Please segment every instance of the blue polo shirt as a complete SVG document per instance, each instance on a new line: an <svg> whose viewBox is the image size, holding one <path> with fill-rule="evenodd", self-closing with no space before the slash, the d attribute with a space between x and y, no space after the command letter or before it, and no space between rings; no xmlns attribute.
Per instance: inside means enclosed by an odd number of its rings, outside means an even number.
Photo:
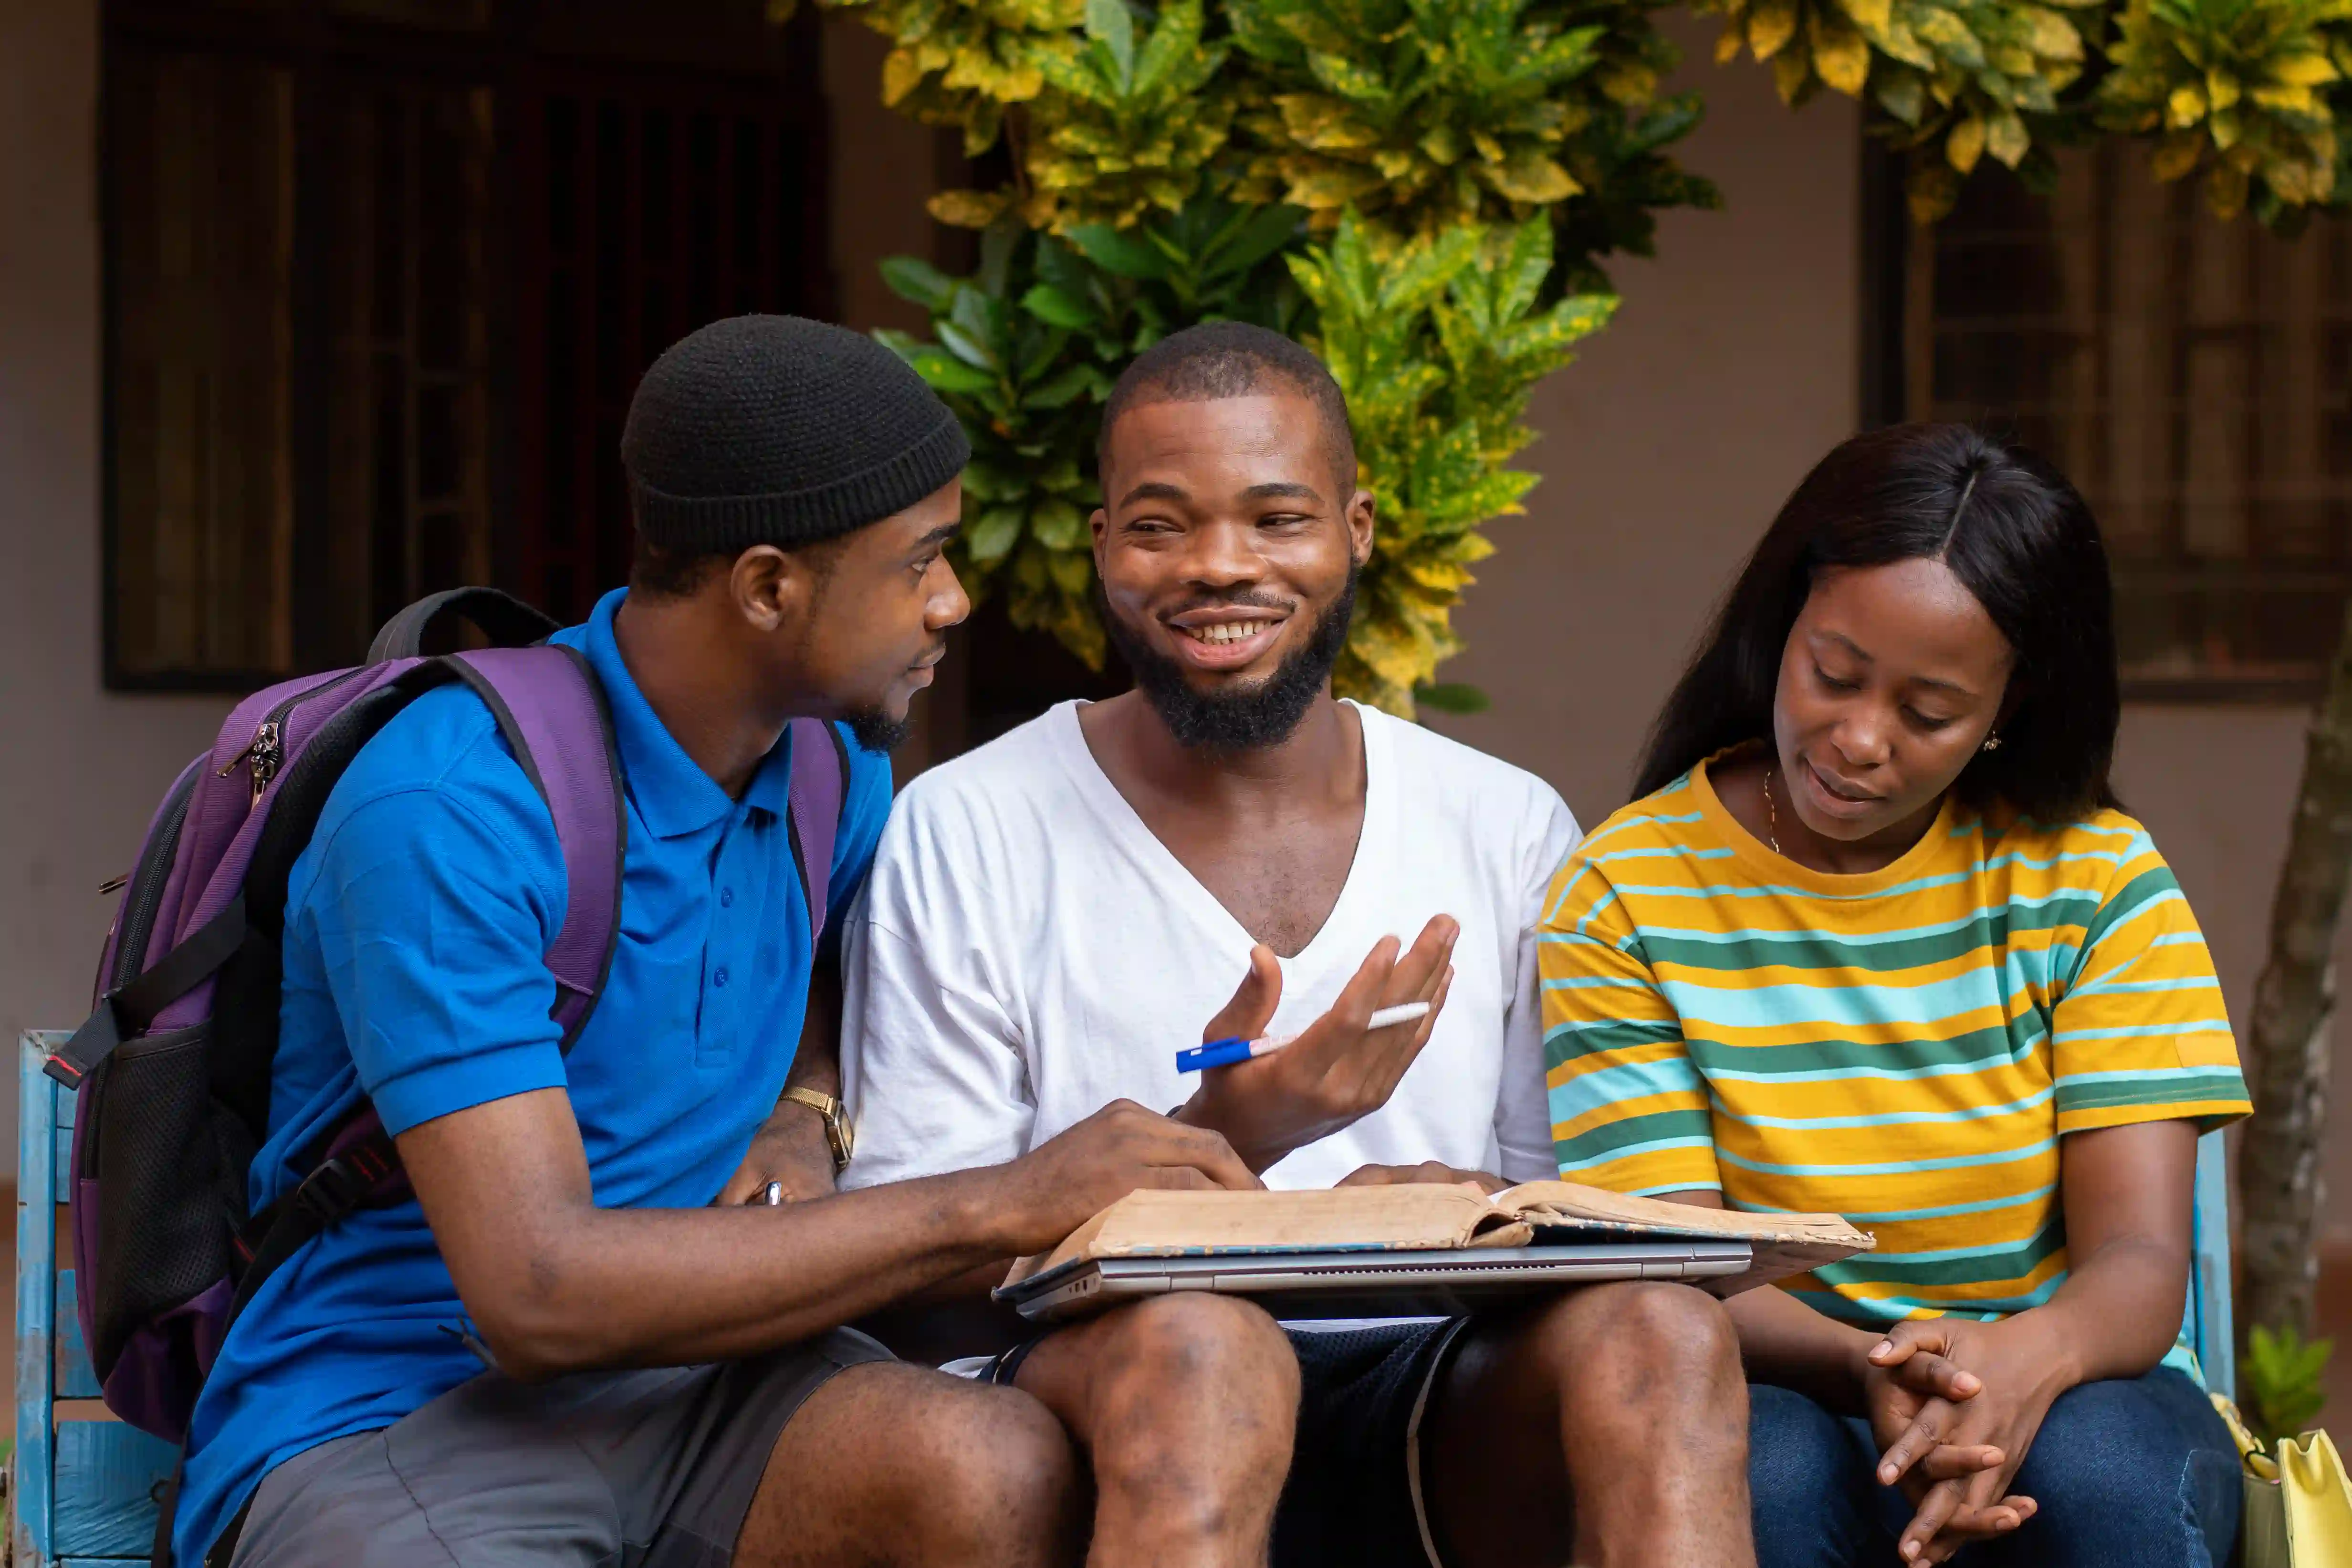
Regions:
<svg viewBox="0 0 2352 1568"><path fill-rule="evenodd" d="M601 1002L567 1058L549 1014L555 986L542 956L565 916L567 888L551 816L477 698L455 686L422 696L362 749L335 788L289 879L279 1050L274 1071L268 1139L251 1168L250 1200L257 1210L301 1179L294 1161L367 1095L394 1134L446 1114L529 1090L563 1087L579 1122L600 1206L695 1207L712 1201L780 1096L801 1030L814 955L788 824L789 740L764 760L740 801L731 799L671 738L632 679L613 636L617 591L556 639L583 650L608 693L627 788L626 856L618 942ZM174 1534L176 1561L193 1565L270 1468L320 1442L386 1426L484 1369L459 1337L471 1328L417 1203L357 1212L297 1254L263 1285L234 1329L195 1407ZM826 946L867 871L892 797L888 760L852 744L844 816L834 856Z"/></svg>

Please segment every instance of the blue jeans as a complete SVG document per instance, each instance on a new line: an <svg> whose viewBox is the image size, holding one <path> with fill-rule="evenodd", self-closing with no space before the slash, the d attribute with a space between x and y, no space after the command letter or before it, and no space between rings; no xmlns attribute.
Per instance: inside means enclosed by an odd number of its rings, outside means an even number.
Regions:
<svg viewBox="0 0 2352 1568"><path fill-rule="evenodd" d="M2012 1490L2035 1499L2039 1512L2009 1537L1966 1547L1954 1561L1968 1568L2216 1568L2231 1561L2237 1540L2242 1500L2239 1458L2228 1431L2198 1385L2179 1371L2161 1367L2137 1379L2097 1382L2076 1386L2054 1402L2017 1475ZM1874 1476L1879 1450L1864 1420L1836 1415L1801 1394L1774 1386L1751 1385L1751 1485L1759 1568L1894 1568L1895 1542L1914 1510L1899 1488L1881 1487Z"/></svg>

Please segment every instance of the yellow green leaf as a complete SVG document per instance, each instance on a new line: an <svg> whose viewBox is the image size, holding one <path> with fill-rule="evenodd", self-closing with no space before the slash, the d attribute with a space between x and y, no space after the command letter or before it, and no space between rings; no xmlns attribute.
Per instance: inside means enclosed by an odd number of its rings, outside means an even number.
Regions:
<svg viewBox="0 0 2352 1568"><path fill-rule="evenodd" d="M1010 193L982 193L968 190L952 190L936 194L926 202L926 209L935 220L951 226L983 229L1003 215L1010 199Z"/></svg>
<svg viewBox="0 0 2352 1568"><path fill-rule="evenodd" d="M2206 172L2205 189L2207 204L2215 216L2225 220L2234 219L2242 212L2249 194L2250 180L2244 173L2223 164L2216 164Z"/></svg>
<svg viewBox="0 0 2352 1568"><path fill-rule="evenodd" d="M2193 171L2200 161L2203 148L2202 140L2193 134L2177 135L2166 138L2158 147L2151 159L2152 172L2158 180L2168 183L2179 180Z"/></svg>
<svg viewBox="0 0 2352 1568"><path fill-rule="evenodd" d="M1804 92L1812 74L1808 51L1801 42L1791 42L1784 47L1770 61L1776 90L1785 105L1794 106Z"/></svg>
<svg viewBox="0 0 2352 1568"><path fill-rule="evenodd" d="M1985 151L2006 166L2015 169L2031 147L2031 137L2023 121L2014 110L2003 107L1996 110L1988 119Z"/></svg>
<svg viewBox="0 0 2352 1568"><path fill-rule="evenodd" d="M1574 195L1581 188L1555 160L1531 150L1516 154L1498 167L1481 164L1481 174L1497 193L1513 201L1546 205Z"/></svg>
<svg viewBox="0 0 2352 1568"><path fill-rule="evenodd" d="M2273 61L2268 68L2271 79L2283 84L2307 87L2320 85L2339 79L2341 74L2325 55L2315 52L2307 52Z"/></svg>
<svg viewBox="0 0 2352 1568"><path fill-rule="evenodd" d="M1809 30L1814 68L1827 86L1846 96L1859 98L1864 89L1870 68L1871 53L1867 41L1859 31L1830 17L1825 12L1815 11Z"/></svg>
<svg viewBox="0 0 2352 1568"><path fill-rule="evenodd" d="M1886 28L1892 18L1892 0L1845 0L1845 11L1858 27L1867 33Z"/></svg>
<svg viewBox="0 0 2352 1568"><path fill-rule="evenodd" d="M1751 10L1748 21L1747 36L1749 47L1759 60L1769 60L1782 49L1795 34L1799 19L1799 11L1795 0L1765 0Z"/></svg>
<svg viewBox="0 0 2352 1568"><path fill-rule="evenodd" d="M1966 117L1953 128L1946 142L1946 156L1950 168L1964 176L1971 173L1985 150L1987 139L1987 125L1981 118L1972 114Z"/></svg>
<svg viewBox="0 0 2352 1568"><path fill-rule="evenodd" d="M2035 56L2053 60L2080 60L2084 53L2081 36L2074 26L2055 11L2038 6L2028 6L2021 13L2028 26L2031 47Z"/></svg>
<svg viewBox="0 0 2352 1568"><path fill-rule="evenodd" d="M902 46L891 51L885 59L882 74L881 98L885 107L895 107L913 90L926 74L915 53Z"/></svg>

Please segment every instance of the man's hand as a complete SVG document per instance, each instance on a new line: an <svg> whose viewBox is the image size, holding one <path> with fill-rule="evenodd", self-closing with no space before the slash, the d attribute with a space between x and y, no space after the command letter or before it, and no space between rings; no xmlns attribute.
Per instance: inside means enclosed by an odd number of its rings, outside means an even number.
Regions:
<svg viewBox="0 0 2352 1568"><path fill-rule="evenodd" d="M1049 1250L1103 1208L1139 1189L1245 1190L1263 1186L1222 1135L1207 1129L1185 1126L1128 1100L1117 1100L1023 1156L984 1173L993 1183L991 1208L1007 1255L1026 1255Z"/></svg>
<svg viewBox="0 0 2352 1568"><path fill-rule="evenodd" d="M772 1181L782 1183L784 1202L802 1202L833 1194L836 1189L836 1174L822 1119L815 1110L796 1100L783 1100L752 1140L744 1161L722 1188L715 1203L727 1206L752 1200Z"/></svg>
<svg viewBox="0 0 2352 1568"><path fill-rule="evenodd" d="M1327 1013L1288 1045L1265 1057L1202 1072L1201 1088L1176 1114L1180 1121L1221 1131L1254 1171L1264 1171L1295 1150L1345 1128L1384 1105L1434 1030L1453 976L1449 959L1460 928L1451 916L1432 919L1412 948L1400 956L1397 938L1381 938ZM1279 1003L1282 981L1278 960L1262 944L1253 949L1250 972L1233 998L1203 1032L1203 1040L1262 1037ZM1429 1003L1431 1011L1417 1022L1371 1031L1369 1019L1380 1008L1414 1002Z"/></svg>
<svg viewBox="0 0 2352 1568"><path fill-rule="evenodd" d="M1867 1355L1873 1432L1884 1447L1876 1479L1884 1485L1901 1485L1916 1508L1898 1542L1905 1562L1941 1564L1971 1541L1992 1539L2016 1530L2037 1511L2034 1500L2007 1490L2064 1378L2020 1319L1995 1325L1947 1318L1899 1322Z"/></svg>
<svg viewBox="0 0 2352 1568"><path fill-rule="evenodd" d="M1402 1184L1475 1184L1489 1196L1506 1190L1513 1184L1495 1173L1460 1170L1433 1160L1414 1165L1365 1164L1337 1183L1339 1187Z"/></svg>

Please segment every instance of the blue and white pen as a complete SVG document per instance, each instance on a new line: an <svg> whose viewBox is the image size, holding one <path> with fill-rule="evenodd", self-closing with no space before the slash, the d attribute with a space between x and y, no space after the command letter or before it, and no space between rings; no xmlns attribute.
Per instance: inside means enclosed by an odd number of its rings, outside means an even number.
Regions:
<svg viewBox="0 0 2352 1568"><path fill-rule="evenodd" d="M1231 1037L1177 1052L1176 1066L1180 1073L1228 1066L1272 1053L1290 1044L1297 1037L1265 1037L1253 1040ZM1376 1010L1367 1024L1368 1031L1419 1021L1431 1012L1430 1003L1415 1002Z"/></svg>

